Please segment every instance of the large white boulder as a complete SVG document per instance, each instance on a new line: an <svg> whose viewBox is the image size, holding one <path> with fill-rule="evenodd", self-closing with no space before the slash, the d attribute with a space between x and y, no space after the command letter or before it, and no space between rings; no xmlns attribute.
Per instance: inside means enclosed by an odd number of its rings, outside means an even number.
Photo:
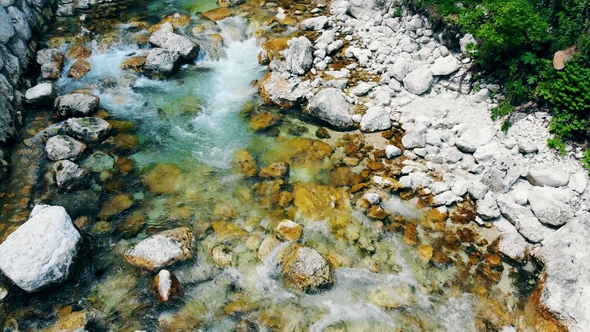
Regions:
<svg viewBox="0 0 590 332"><path fill-rule="evenodd" d="M404 86L411 94L419 95L427 91L430 87L433 81L433 74L429 69L425 68L420 68L413 71L406 75L403 79Z"/></svg>
<svg viewBox="0 0 590 332"><path fill-rule="evenodd" d="M303 37L294 38L288 41L289 48L287 52L286 61L289 72L296 75L303 75L309 70L310 70L313 64L313 54L312 43L307 38L302 36Z"/></svg>
<svg viewBox="0 0 590 332"><path fill-rule="evenodd" d="M449 55L449 56L437 58L434 63L430 68L431 71L434 76L441 76L448 75L456 71L460 68L460 64L458 60L454 57Z"/></svg>
<svg viewBox="0 0 590 332"><path fill-rule="evenodd" d="M572 196L570 191L566 189L546 187L534 187L529 190L528 199L532 210L535 215L542 223L554 226L561 226L570 220L573 216L573 212L569 204L573 197Z"/></svg>
<svg viewBox="0 0 590 332"><path fill-rule="evenodd" d="M322 90L315 95L308 106L308 113L317 118L328 123L333 126L340 129L348 129L352 127L353 123L350 104L341 90L334 88L328 88Z"/></svg>
<svg viewBox="0 0 590 332"><path fill-rule="evenodd" d="M184 227L169 230L154 235L140 242L132 248L126 251L124 255L125 260L130 264L150 270L155 270L193 257L194 253L195 240L194 236L189 228Z"/></svg>
<svg viewBox="0 0 590 332"><path fill-rule="evenodd" d="M462 135L456 140L455 144L458 149L463 152L468 153L472 153L476 151L479 147L489 143L496 133L496 129L492 126L488 125L479 125L477 126L472 126L468 127Z"/></svg>
<svg viewBox="0 0 590 332"><path fill-rule="evenodd" d="M184 36L179 35L172 32L173 30L172 24L165 22L161 28L150 36L149 42L161 48L171 51L178 52L182 58L189 60L193 60L199 55L199 45L195 44L192 40Z"/></svg>
<svg viewBox="0 0 590 332"><path fill-rule="evenodd" d="M366 113L363 116L360 123L361 131L366 132L372 132L384 130L391 128L390 111L388 108L380 107L376 106L368 109Z"/></svg>
<svg viewBox="0 0 590 332"><path fill-rule="evenodd" d="M40 105L47 104L51 104L57 96L57 91L53 84L47 82L45 83L41 83L29 89L25 93L25 101L30 104L36 104Z"/></svg>
<svg viewBox="0 0 590 332"><path fill-rule="evenodd" d="M71 274L82 242L82 237L74 226L69 216L63 207L42 205L34 208L28 221L23 224L0 245L0 270L18 286L28 292L35 292L66 281Z"/></svg>
<svg viewBox="0 0 590 332"><path fill-rule="evenodd" d="M546 164L537 164L531 167L527 175L527 178L533 185L538 186L562 187L568 184L570 177L570 173L564 170L557 168L550 164Z"/></svg>

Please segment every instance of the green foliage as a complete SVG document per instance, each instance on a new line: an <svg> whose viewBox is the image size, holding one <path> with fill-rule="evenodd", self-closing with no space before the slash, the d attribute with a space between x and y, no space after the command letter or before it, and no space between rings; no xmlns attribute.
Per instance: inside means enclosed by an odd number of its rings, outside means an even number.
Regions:
<svg viewBox="0 0 590 332"><path fill-rule="evenodd" d="M590 149L588 149L584 151L583 157L581 160L582 163L587 170L590 170Z"/></svg>
<svg viewBox="0 0 590 332"><path fill-rule="evenodd" d="M547 139L548 147L556 149L560 152L561 155L565 155L566 153L566 144L561 138L557 137L552 137L554 138L549 138Z"/></svg>

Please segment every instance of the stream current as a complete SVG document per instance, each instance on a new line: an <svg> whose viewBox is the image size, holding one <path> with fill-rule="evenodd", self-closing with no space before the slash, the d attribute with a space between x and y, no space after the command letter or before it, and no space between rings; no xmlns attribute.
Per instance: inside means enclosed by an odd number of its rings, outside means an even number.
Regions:
<svg viewBox="0 0 590 332"><path fill-rule="evenodd" d="M42 154L30 169L41 175L25 189L20 184L32 181L16 170L2 188L2 240L22 222L34 204L63 205L88 241L87 255L73 279L62 287L29 295L2 281L12 293L2 307L5 317L4 330L56 330L74 313L85 312L87 330L138 331L231 331L237 329L267 331L514 331L556 330L551 323L538 316L535 306L536 269L531 262L520 264L506 261L497 251L496 231L475 225L469 201L447 210L429 208L416 196L369 187L372 170L341 162L346 158L375 158L388 141L383 135L328 131L330 138L316 138L317 125L303 120L296 110L286 113L264 104L257 92L257 83L268 71L256 59L264 40L296 35L296 26L270 24L277 6L248 3L239 7L232 17L214 22L201 18L200 13L217 7L215 1L114 3L88 15L84 26L96 25L92 37L78 35L77 18L60 18L44 40L65 52L75 43L91 47L90 72L78 81L65 76L71 62L66 62L63 77L56 83L60 94L83 90L101 97L100 110L97 114L113 124L113 135L104 142L91 147L79 162L94 175L84 189L67 193L55 188L50 162ZM128 57L142 55L150 47L138 41L147 34L147 27L176 12L191 15L189 26L181 28L202 42L201 55L168 79L155 79L120 67ZM146 271L128 264L123 258L124 251L153 234L178 227L189 227L198 240L193 259L166 268L178 277L185 295L168 303L160 303L149 286L158 271ZM300 244L318 251L334 270L334 285L315 293L306 293L285 284L279 255L290 243L276 240L273 229L285 218L304 226ZM277 179L246 176L235 160L249 154L260 169L277 162L289 162L289 176ZM387 218L370 218L357 202L365 191L380 192ZM26 139L56 120L47 108L32 111L21 136ZM284 1L277 5L294 12L297 5L315 9L315 4ZM36 160L23 146L15 147L15 159ZM225 260L214 257L221 247Z"/></svg>

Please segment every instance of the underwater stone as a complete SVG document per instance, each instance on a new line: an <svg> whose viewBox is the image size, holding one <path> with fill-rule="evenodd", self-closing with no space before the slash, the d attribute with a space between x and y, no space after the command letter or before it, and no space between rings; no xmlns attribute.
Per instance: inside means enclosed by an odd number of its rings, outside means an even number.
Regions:
<svg viewBox="0 0 590 332"><path fill-rule="evenodd" d="M313 249L299 246L294 247L290 246L284 251L283 270L283 274L288 284L305 292L310 293L315 293L330 286L334 282L332 269L326 260L322 257L320 253Z"/></svg>
<svg viewBox="0 0 590 332"><path fill-rule="evenodd" d="M277 236L284 241L296 241L300 239L302 234L302 227L298 224L291 220L285 219L278 224L275 230Z"/></svg>
<svg viewBox="0 0 590 332"><path fill-rule="evenodd" d="M70 217L62 206L37 205L33 210L29 220L22 225L5 240L0 246L0 270L18 286L29 293L36 292L54 285L59 284L67 280L73 271L73 266L78 255L78 251L82 243L82 238L74 226Z"/></svg>
<svg viewBox="0 0 590 332"><path fill-rule="evenodd" d="M162 267L171 265L179 261L183 261L193 257L194 251L195 240L194 236L189 228L184 227L170 230L154 235L140 242L133 248L125 252L124 257L127 262L133 265L141 267L150 270L154 270Z"/></svg>
<svg viewBox="0 0 590 332"><path fill-rule="evenodd" d="M156 292L156 296L160 302L166 303L174 298L179 298L183 296L183 290L181 285L178 279L174 274L167 270L163 269L158 274L154 279L152 285Z"/></svg>
<svg viewBox="0 0 590 332"><path fill-rule="evenodd" d="M289 175L290 166L289 163L285 162L278 162L270 165L264 168L260 171L260 177L265 179L272 178L279 178L288 177Z"/></svg>
<svg viewBox="0 0 590 332"><path fill-rule="evenodd" d="M66 135L57 135L48 139L45 148L48 158L54 161L69 159L73 160L83 153L86 148L86 144L76 140L73 138Z"/></svg>
<svg viewBox="0 0 590 332"><path fill-rule="evenodd" d="M90 117L86 117L84 118L71 118L67 120L68 129L67 129L68 133L76 138L88 143L91 142L97 142L102 140L106 137L110 130L111 126L109 122L100 118Z"/></svg>
<svg viewBox="0 0 590 332"><path fill-rule="evenodd" d="M88 61L83 59L80 59L75 62L72 65L68 71L67 76L68 77L75 79L79 79L86 75L91 69L91 65Z"/></svg>

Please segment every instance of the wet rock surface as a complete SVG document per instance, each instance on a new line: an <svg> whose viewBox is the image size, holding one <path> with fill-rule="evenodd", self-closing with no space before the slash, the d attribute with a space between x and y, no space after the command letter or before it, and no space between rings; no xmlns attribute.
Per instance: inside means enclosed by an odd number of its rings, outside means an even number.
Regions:
<svg viewBox="0 0 590 332"><path fill-rule="evenodd" d="M31 213L30 219L9 236L0 246L0 270L19 287L28 292L36 292L51 286L59 284L65 281L70 277L82 243L82 238L74 226L68 214L61 206L36 206Z"/></svg>
<svg viewBox="0 0 590 332"><path fill-rule="evenodd" d="M171 265L179 261L183 261L192 257L194 253L194 236L188 228L179 228L160 233L152 236L140 242L131 249L124 253L125 260L131 264L150 270L158 269L162 267Z"/></svg>

